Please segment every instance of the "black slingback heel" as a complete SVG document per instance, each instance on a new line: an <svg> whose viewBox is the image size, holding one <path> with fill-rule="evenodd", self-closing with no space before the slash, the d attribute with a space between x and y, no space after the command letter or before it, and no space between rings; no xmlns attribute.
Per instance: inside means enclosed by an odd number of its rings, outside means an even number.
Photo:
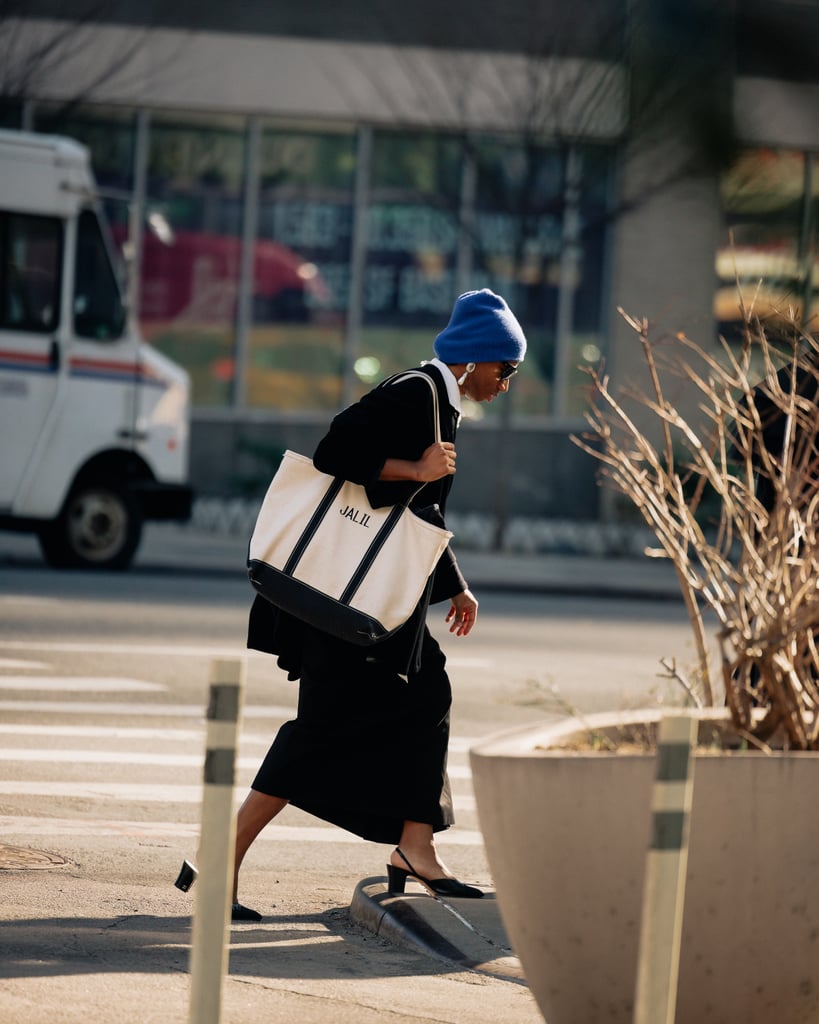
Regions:
<svg viewBox="0 0 819 1024"><path fill-rule="evenodd" d="M401 850L396 846L396 851L407 866L407 870L387 863L388 892L399 894L404 893L407 878L412 877L434 895L462 898L482 898L484 894L480 889L463 883L456 879L444 877L439 879L432 880L425 878L417 873Z"/></svg>
<svg viewBox="0 0 819 1024"><path fill-rule="evenodd" d="M195 866L187 860L184 860L178 876L174 884L179 889L184 892L188 892L198 876L198 872Z"/></svg>
<svg viewBox="0 0 819 1024"><path fill-rule="evenodd" d="M186 859L184 861L174 885L183 892L188 892L198 877L198 869ZM256 911L237 902L231 904L231 922L259 922L263 920L262 915Z"/></svg>

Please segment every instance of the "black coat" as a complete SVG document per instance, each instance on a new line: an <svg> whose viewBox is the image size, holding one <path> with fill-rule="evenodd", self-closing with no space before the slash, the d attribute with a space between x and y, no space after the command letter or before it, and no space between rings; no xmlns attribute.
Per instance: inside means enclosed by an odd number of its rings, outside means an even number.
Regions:
<svg viewBox="0 0 819 1024"><path fill-rule="evenodd" d="M376 508L405 501L418 489L418 483L407 481L382 481L378 478L388 457L416 461L435 440L432 393L427 383L415 377L393 383L391 377L336 416L314 452L313 461L317 469L329 475L342 477L364 486L372 506ZM446 548L436 568L429 597L422 600L412 617L395 635L372 648L372 654L403 674L418 652L428 604L450 599L468 587L450 547ZM250 613L248 647L279 656L279 663L291 679L299 678L304 631L300 623L257 596ZM423 486L410 502L412 510L445 526L446 502L454 477L448 476ZM438 395L440 440L455 441L457 413L451 406L442 374L434 365L422 368L435 383Z"/></svg>
<svg viewBox="0 0 819 1024"><path fill-rule="evenodd" d="M350 644L302 624L257 596L251 612L248 646L278 655L279 665L299 681L298 716L280 729L253 782L253 790L286 799L301 809L375 842L398 843L405 821L427 822L438 832L453 822L451 794L446 770L451 694L445 656L425 625L428 598L423 599L409 621L389 639L367 647ZM432 393L424 380L412 379L378 387L336 417L315 452L314 463L320 471L365 485L375 507L407 500L419 485L377 480L387 457L416 460L434 440ZM446 551L434 573L432 600L451 598L467 587L451 553ZM432 366L427 371L438 388L441 440L455 440L455 419L440 372ZM450 476L425 486L410 504L417 511L437 503L442 516L452 480Z"/></svg>

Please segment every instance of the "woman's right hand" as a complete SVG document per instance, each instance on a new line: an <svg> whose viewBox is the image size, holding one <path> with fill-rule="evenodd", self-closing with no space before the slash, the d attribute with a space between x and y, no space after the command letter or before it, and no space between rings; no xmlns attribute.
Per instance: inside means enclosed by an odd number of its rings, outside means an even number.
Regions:
<svg viewBox="0 0 819 1024"><path fill-rule="evenodd" d="M426 449L419 460L415 461L388 458L385 462L379 477L383 481L411 480L421 483L431 482L442 478L447 475L454 475L456 455L454 443L450 442L435 442Z"/></svg>
<svg viewBox="0 0 819 1024"><path fill-rule="evenodd" d="M426 449L417 463L418 471L417 480L424 482L429 482L437 480L447 475L454 475L456 471L455 465L456 459L455 445L451 442L435 442Z"/></svg>

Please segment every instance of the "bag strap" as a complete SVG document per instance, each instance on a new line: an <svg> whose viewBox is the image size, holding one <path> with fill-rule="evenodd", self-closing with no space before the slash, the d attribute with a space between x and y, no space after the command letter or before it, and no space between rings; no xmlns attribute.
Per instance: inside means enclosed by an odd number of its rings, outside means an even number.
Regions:
<svg viewBox="0 0 819 1024"><path fill-rule="evenodd" d="M403 380L415 377L425 380L431 389L433 401L434 433L436 444L441 442L440 424L439 401L437 385L430 375L420 370L410 370L398 374L393 378L386 382L389 385L396 384Z"/></svg>
<svg viewBox="0 0 819 1024"><path fill-rule="evenodd" d="M420 378L426 381L431 389L433 401L434 434L436 444L441 442L439 403L437 385L430 375L420 370L410 370L398 374L393 378L385 382L388 386L410 378ZM408 507L410 504L430 481L426 481L420 485L406 501L402 503L402 507Z"/></svg>
<svg viewBox="0 0 819 1024"><path fill-rule="evenodd" d="M339 599L342 604L349 604L352 600L381 548L395 527L402 514L408 509L411 502L430 481L421 484L411 496L403 502L395 505L382 525ZM441 439L440 426L439 403L437 387L430 375L418 370L412 370L401 373L392 379L388 379L384 384L391 385L411 377L419 377L425 379L432 390L435 440L440 443ZM427 581L427 589L431 586L431 582Z"/></svg>

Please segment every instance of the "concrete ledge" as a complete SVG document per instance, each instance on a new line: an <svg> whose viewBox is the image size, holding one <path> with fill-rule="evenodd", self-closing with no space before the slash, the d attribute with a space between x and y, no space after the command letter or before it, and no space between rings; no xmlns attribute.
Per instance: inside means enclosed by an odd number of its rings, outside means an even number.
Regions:
<svg viewBox="0 0 819 1024"><path fill-rule="evenodd" d="M526 984L520 962L510 949L494 893L488 891L482 900L445 900L422 891L395 895L386 891L386 877L367 877L356 886L350 908L353 921L387 941L418 950L457 969L468 969L512 982Z"/></svg>

